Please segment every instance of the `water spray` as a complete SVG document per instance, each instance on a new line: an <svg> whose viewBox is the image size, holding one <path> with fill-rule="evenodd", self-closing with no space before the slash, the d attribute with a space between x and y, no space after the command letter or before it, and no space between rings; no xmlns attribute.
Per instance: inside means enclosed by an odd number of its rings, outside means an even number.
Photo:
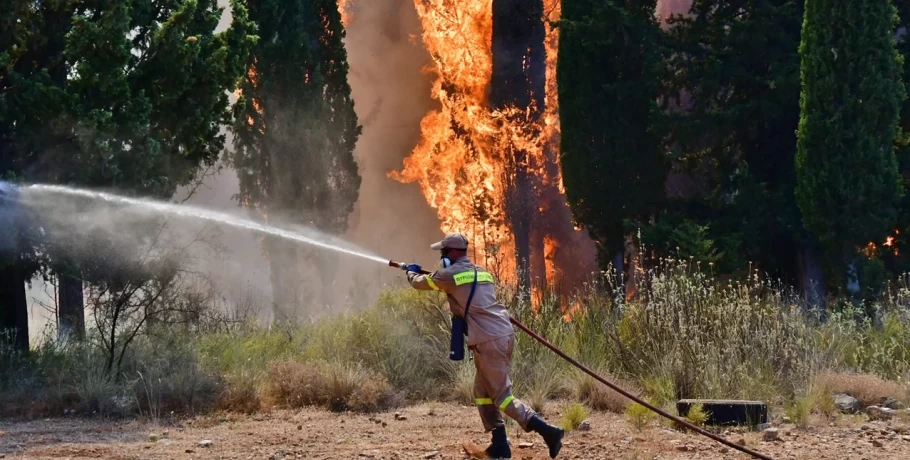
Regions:
<svg viewBox="0 0 910 460"><path fill-rule="evenodd" d="M64 186L35 184L20 186L0 181L0 196L18 194L19 201L27 201L32 194L48 194L64 196L87 198L119 205L132 206L167 215L194 218L274 236L309 245L342 253L380 263L386 263L386 259L370 254L365 251L337 245L304 234L232 215L192 206L174 204L148 199L126 197L114 194Z"/></svg>
<svg viewBox="0 0 910 460"><path fill-rule="evenodd" d="M729 447L736 449L753 457L765 460L773 460L772 458L725 439L715 434L696 426L684 419L670 414L663 410L635 396L599 375L567 354L516 319L510 316L510 320L512 324L561 357L596 380L633 401L666 418L678 424ZM407 271L408 264L389 260L387 265ZM431 273L421 269L420 274L427 275Z"/></svg>

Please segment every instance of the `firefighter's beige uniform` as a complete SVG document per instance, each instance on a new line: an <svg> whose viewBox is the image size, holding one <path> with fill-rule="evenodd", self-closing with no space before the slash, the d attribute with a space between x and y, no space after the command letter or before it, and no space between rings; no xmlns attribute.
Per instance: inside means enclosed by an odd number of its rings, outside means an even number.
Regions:
<svg viewBox="0 0 910 460"><path fill-rule="evenodd" d="M442 291L446 293L452 315L464 317L464 306L468 299L477 268L477 285L467 318L468 330L468 346L474 353L475 369L474 395L486 432L505 424L499 411L503 411L526 431L528 422L535 413L531 408L512 395L512 384L509 376L511 359L515 340L515 332L510 322L508 311L495 297L493 276L482 267L474 265L466 256L453 261L451 266L430 275L408 274L410 284L417 289Z"/></svg>

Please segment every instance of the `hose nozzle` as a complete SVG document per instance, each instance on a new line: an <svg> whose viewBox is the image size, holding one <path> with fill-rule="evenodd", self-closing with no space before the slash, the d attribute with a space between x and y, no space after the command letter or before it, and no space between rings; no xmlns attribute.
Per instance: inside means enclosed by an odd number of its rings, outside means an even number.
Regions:
<svg viewBox="0 0 910 460"><path fill-rule="evenodd" d="M390 259L389 264L389 266L401 269L402 271L406 270L408 265L407 263L391 261Z"/></svg>

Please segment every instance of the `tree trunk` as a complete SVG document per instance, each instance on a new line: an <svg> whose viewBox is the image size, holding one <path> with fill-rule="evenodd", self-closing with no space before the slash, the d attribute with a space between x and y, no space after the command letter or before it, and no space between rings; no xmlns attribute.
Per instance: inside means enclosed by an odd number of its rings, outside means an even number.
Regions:
<svg viewBox="0 0 910 460"><path fill-rule="evenodd" d="M813 247L805 247L800 250L799 257L799 267L802 293L810 310L820 315L824 315L825 309L825 292L824 277L821 266L818 261L818 257L817 250Z"/></svg>
<svg viewBox="0 0 910 460"><path fill-rule="evenodd" d="M266 237L266 243L270 269L270 278L272 290L273 322L296 324L297 294L300 282L299 276L295 276L298 272L297 247L294 243L286 241L279 237Z"/></svg>
<svg viewBox="0 0 910 460"><path fill-rule="evenodd" d="M65 343L71 339L78 340L84 339L85 335L83 286L82 278L63 273L58 273L57 277L58 283L58 342Z"/></svg>
<svg viewBox="0 0 910 460"><path fill-rule="evenodd" d="M624 275L624 260L625 252L622 248L614 253L612 260L613 269L615 270L615 280L618 286L622 286L625 278Z"/></svg>
<svg viewBox="0 0 910 460"><path fill-rule="evenodd" d="M28 352L29 346L28 321L28 307L26 297L26 281L21 262L10 264L0 268L0 330L13 335L12 337L4 335L2 339L13 345L15 349L24 352Z"/></svg>
<svg viewBox="0 0 910 460"><path fill-rule="evenodd" d="M543 0L492 0L492 75L490 101L493 108L499 110L513 105L530 116L527 122L536 122L543 111L546 80L546 57L544 45L545 31L543 21ZM508 173L513 175L507 180L506 201L507 214L515 240L516 259L520 285L526 293L530 292L530 281L531 271L529 265L531 254L530 232L534 189L528 169L528 152L511 146L511 151L501 153L511 167Z"/></svg>

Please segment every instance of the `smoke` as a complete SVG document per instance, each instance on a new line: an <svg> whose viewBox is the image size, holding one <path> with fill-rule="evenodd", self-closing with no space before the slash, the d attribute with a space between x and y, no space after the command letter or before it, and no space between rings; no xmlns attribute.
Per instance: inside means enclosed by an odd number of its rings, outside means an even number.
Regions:
<svg viewBox="0 0 910 460"><path fill-rule="evenodd" d="M420 140L420 123L425 114L436 107L430 96L431 80L423 71L431 62L420 40L421 28L413 2L409 0L369 0L348 4L349 20L345 42L351 70L349 77L355 108L364 130L354 151L362 177L360 196L349 222L348 238L359 245L394 258L432 263L436 257L428 246L441 238L436 212L427 203L418 184L402 184L387 177L387 173L401 167L403 161ZM393 272L387 276L380 274L367 281L375 289L401 275Z"/></svg>
<svg viewBox="0 0 910 460"><path fill-rule="evenodd" d="M411 0L374 0L349 3L345 42L350 70L348 77L359 121L363 128L354 153L362 180L359 198L349 219L348 232L340 236L360 246L394 259L432 263L437 256L427 247L441 237L435 211L427 204L417 184L402 184L387 177L388 172L398 168L420 139L420 120L434 105L430 97L431 79L422 71L431 62L419 39L421 28ZM329 299L324 307L334 312L347 307L363 308L373 301L384 286L402 284L401 273L382 266L302 248L300 259L301 273L298 298ZM224 295L234 302L242 302L253 296L258 304L268 306L272 301L269 261L265 257L261 237L229 228L221 230L220 239L225 250L223 260L213 275ZM234 197L240 190L235 171L221 164L219 171L207 175L199 186L184 187L175 194L175 200L206 208L237 211L239 205ZM329 268L330 264L335 275L332 284L323 285L317 271ZM269 222L280 220L284 216L269 214ZM283 306L283 313L293 313L293 307ZM218 27L227 27L227 13ZM232 135L227 132L227 145L232 146ZM297 314L311 309L300 305Z"/></svg>

